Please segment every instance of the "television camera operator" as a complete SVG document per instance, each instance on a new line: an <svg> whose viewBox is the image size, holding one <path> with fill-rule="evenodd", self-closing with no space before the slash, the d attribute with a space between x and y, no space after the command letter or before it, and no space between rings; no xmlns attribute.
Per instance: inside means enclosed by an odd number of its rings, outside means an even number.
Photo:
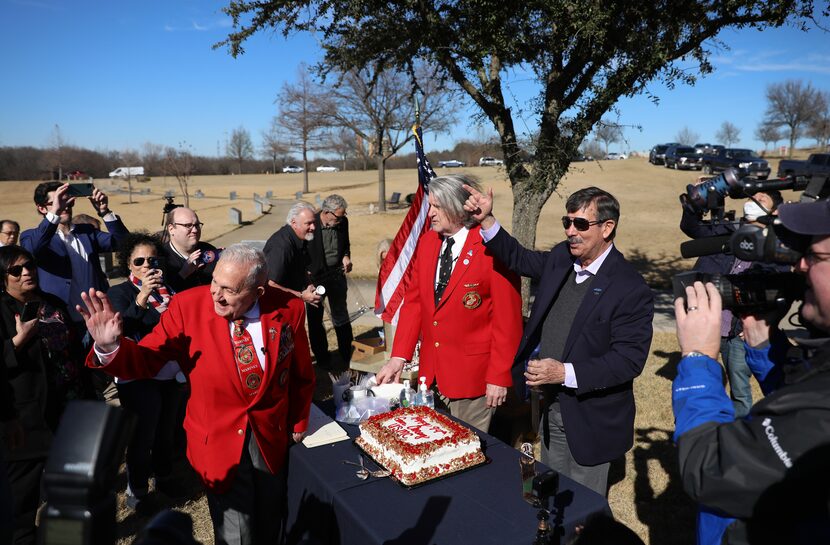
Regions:
<svg viewBox="0 0 830 545"><path fill-rule="evenodd" d="M685 491L701 505L698 520L698 543L807 543L830 542L830 518L828 514L828 465L825 453L830 442L830 324L830 200L786 205L779 207L780 222L787 231L801 236L804 248L794 270L804 276L805 288L800 314L813 336L793 346L777 328L778 313L749 315L742 318L748 363L767 396L752 407L747 417L735 419L735 411L724 390L721 369L716 359L720 347L722 298L715 284L698 282L686 287L685 298L675 300L678 341L683 355L673 387L673 406L676 422L675 439L679 452L680 471Z"/></svg>
<svg viewBox="0 0 830 545"><path fill-rule="evenodd" d="M732 235L742 224L756 222L759 217L775 214L778 207L783 201L780 191L768 190L763 192L759 192L746 199L743 204L743 218L739 221L724 220L721 206L720 211L712 210L711 220L704 220L705 209L689 205L682 194L681 201L684 205L680 225L681 230L689 237L696 240L705 238ZM720 353L723 364L726 369L730 387L730 394L737 417L743 417L748 413L752 403L752 393L750 383L751 373L746 362L740 322L730 310L723 310L721 326L721 338ZM700 256L693 268L696 271L709 274L739 274L759 265L736 257L728 253L718 253Z"/></svg>

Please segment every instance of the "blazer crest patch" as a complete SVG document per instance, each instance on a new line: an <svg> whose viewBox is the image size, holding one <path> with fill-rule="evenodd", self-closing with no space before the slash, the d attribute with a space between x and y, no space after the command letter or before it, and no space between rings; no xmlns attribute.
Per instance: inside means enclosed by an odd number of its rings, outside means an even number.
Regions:
<svg viewBox="0 0 830 545"><path fill-rule="evenodd" d="M466 292L462 299L462 302L465 308L470 310L478 308L482 302L482 298L480 294L476 291L473 290Z"/></svg>

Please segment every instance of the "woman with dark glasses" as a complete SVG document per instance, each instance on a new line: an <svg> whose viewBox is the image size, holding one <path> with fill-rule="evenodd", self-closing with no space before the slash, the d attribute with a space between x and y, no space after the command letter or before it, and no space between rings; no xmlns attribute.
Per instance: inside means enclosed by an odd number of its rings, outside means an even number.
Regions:
<svg viewBox="0 0 830 545"><path fill-rule="evenodd" d="M143 514L154 511L158 504L149 497L149 479L154 474L156 481L156 490L175 497L180 495L172 481L172 464L179 410L183 401L185 379L176 361L170 361L153 379L133 380L115 378L122 407L134 413L137 418L136 427L126 455L128 476L127 505ZM152 330L159 321L161 313L166 310L173 292L164 282L159 257L162 251L160 240L146 233L134 232L126 237L119 249L120 261L128 280L109 289L108 295L114 309L121 313L124 335L137 341Z"/></svg>
<svg viewBox="0 0 830 545"><path fill-rule="evenodd" d="M15 532L14 543L35 543L35 516L40 503L40 482L43 469L60 416L68 399L92 397L86 369L82 365L82 349L78 335L72 326L64 303L39 289L36 263L31 253L19 246L5 246L0 249L0 337L3 344L3 361L17 417L0 426L0 456L6 459L14 506Z"/></svg>

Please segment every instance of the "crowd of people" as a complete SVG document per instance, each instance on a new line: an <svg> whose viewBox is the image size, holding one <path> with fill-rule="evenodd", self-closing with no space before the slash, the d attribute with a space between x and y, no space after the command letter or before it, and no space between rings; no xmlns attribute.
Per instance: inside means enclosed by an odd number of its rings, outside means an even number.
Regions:
<svg viewBox="0 0 830 545"><path fill-rule="evenodd" d="M74 215L68 184L52 182L38 185L33 200L42 220L23 233L15 220L0 220L0 333L4 359L0 369L0 543L34 544L43 470L62 411L71 399L115 400L135 417L135 430L127 449L127 506L145 515L156 510L158 494L176 499L181 492L173 462L185 456L206 490L216 543L277 543L283 533L287 448L305 434L315 380L314 365L326 370L350 360L353 336L346 299L352 263L346 200L335 194L324 199L319 210L301 200L290 208L285 225L268 238L263 251L238 243L221 249L201 240L202 225L196 211L180 206L168 212L161 233L129 232L109 206L108 196L96 188L88 199L95 216ZM642 372L650 350L654 304L651 289L613 243L623 215L616 197L597 187L586 187L569 195L562 218L563 241L545 252L523 247L493 216L493 194L466 175L447 175L430 181L428 221L432 229L420 239L389 359L376 376L378 383L397 382L420 341L419 373L435 393L436 407L485 432L495 412L512 395L538 403L542 462L600 495L607 495L609 467L633 446L635 406L633 382ZM694 283L676 303L677 331L682 357L672 391L680 469L686 491L699 503L698 543L783 542L802 531L827 531L827 482L815 452L823 446L828 409L823 382L830 377L825 336L830 330L830 220L829 201L786 205L778 192L770 190L747 201L741 226L778 213L778 222L804 242L795 270L807 279L801 315L813 335L794 344L776 327L781 314L756 315L726 311L713 284ZM788 270L785 264L762 266L721 254L700 259L694 267L702 272L722 274ZM706 222L698 211L684 206L680 227L691 239L732 233L733 223ZM110 286L97 256L117 251L123 282ZM538 285L528 318L521 317L520 277L532 278ZM788 505L778 496L807 483L814 493ZM324 324L324 308L328 308L337 346L332 357ZM756 376L766 397L753 406L749 375ZM772 513L786 512L785 526L771 524ZM389 249L387 240L378 249L379 257ZM731 399L724 387L724 367Z"/></svg>

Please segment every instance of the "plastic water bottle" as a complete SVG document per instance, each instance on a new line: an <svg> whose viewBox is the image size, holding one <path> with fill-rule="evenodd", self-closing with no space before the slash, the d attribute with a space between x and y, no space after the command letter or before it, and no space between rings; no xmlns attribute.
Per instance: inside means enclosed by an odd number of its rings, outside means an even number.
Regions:
<svg viewBox="0 0 830 545"><path fill-rule="evenodd" d="M409 379L405 379L403 382L403 388L400 394L401 406L404 408L406 408L414 405L416 395L414 390L411 388Z"/></svg>
<svg viewBox="0 0 830 545"><path fill-rule="evenodd" d="M426 384L426 377L420 377L419 391L416 395L415 404L417 406L426 406L430 408L434 408L434 400L433 393L428 388Z"/></svg>

